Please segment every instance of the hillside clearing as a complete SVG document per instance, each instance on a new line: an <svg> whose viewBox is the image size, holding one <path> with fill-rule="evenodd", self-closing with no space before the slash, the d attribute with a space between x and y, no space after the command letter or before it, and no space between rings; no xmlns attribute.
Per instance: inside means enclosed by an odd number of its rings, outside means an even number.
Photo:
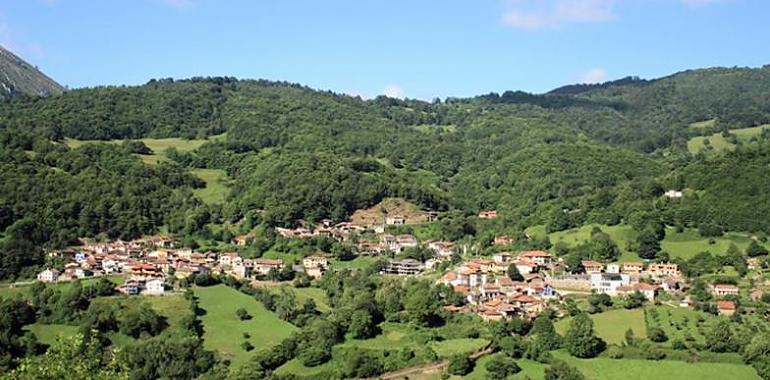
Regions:
<svg viewBox="0 0 770 380"><path fill-rule="evenodd" d="M206 187L194 190L194 194L200 198L204 202L208 204L222 204L229 192L229 188L227 182L227 175L223 170L215 169L195 169L191 172L206 183Z"/></svg>
<svg viewBox="0 0 770 380"><path fill-rule="evenodd" d="M594 322L594 328L596 335L600 337L610 344L621 344L625 338L625 332L630 328L633 330L636 337L646 337L646 328L645 324L644 313L642 309L626 310L621 309L619 310L611 310L601 313L589 315ZM569 328L570 318L566 318L556 322L555 327L558 333L564 335Z"/></svg>
<svg viewBox="0 0 770 380"><path fill-rule="evenodd" d="M690 153L695 154L705 150L713 150L717 152L731 150L737 145L731 142L719 132L711 135L707 137L701 136L694 137L689 140L687 144L688 150ZM728 132L735 135L738 142L743 143L748 143L753 137L757 137L761 134L763 129L770 128L770 125L764 125L755 127L736 129L732 129ZM708 145L704 144L707 138L710 144ZM710 146L713 149L707 147Z"/></svg>
<svg viewBox="0 0 770 380"><path fill-rule="evenodd" d="M249 341L257 350L272 347L295 331L296 327L287 322L280 319L253 298L224 285L195 288L195 294L198 298L200 306L205 312L200 318L204 326L204 347L211 350L216 350L221 354L223 359L230 359L232 367L240 367L252 354L244 350L240 345L245 341ZM238 308L244 308L251 315L251 319L242 321L235 315ZM248 333L251 338L244 338L244 333Z"/></svg>

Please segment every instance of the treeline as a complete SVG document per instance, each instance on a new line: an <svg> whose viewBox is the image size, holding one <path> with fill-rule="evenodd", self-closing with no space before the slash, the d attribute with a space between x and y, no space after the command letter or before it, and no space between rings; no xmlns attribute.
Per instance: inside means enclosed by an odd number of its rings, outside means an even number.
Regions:
<svg viewBox="0 0 770 380"><path fill-rule="evenodd" d="M87 145L75 150L44 140L0 129L0 231L5 231L0 242L0 279L31 276L25 270L43 262L43 248L61 248L76 242L77 238L100 236L112 239L129 239L152 233L169 222L173 215L185 215L186 211L201 206L188 189L204 185L201 180L189 174L185 168L175 164L163 163L156 166L147 166L129 153L130 146Z"/></svg>

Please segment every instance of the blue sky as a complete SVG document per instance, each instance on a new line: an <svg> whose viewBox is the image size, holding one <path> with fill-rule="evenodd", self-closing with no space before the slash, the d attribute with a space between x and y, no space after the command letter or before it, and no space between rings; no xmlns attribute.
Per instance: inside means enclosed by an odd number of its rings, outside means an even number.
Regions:
<svg viewBox="0 0 770 380"><path fill-rule="evenodd" d="M761 66L770 62L770 1L764 0L401 0L302 1L214 0L0 0L0 42L70 88L110 84L142 84L151 78L219 75L292 81L323 89L371 97L380 94L426 99L438 96L468 96L511 89L541 92L569 83L602 81L632 75L654 78L685 69L715 66Z"/></svg>

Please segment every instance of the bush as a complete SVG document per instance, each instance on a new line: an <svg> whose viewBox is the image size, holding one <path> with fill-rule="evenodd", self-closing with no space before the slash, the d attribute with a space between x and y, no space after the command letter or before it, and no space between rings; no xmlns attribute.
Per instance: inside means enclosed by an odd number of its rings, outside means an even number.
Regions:
<svg viewBox="0 0 770 380"><path fill-rule="evenodd" d="M545 380L584 380L585 376L576 368L569 365L562 361L558 360L554 361L552 365L545 369Z"/></svg>
<svg viewBox="0 0 770 380"><path fill-rule="evenodd" d="M668 339L667 335L665 333L661 328L655 327L650 327L648 330L648 338L653 342L661 343L667 341Z"/></svg>
<svg viewBox="0 0 770 380"><path fill-rule="evenodd" d="M504 379L521 371L521 369L515 361L503 354L499 354L494 356L491 360L487 362L485 366L490 378L495 379Z"/></svg>
<svg viewBox="0 0 770 380"><path fill-rule="evenodd" d="M681 340L677 339L675 340L673 340L671 344L673 349L676 350L686 350L687 348L687 346L685 342Z"/></svg>
<svg viewBox="0 0 770 380"><path fill-rule="evenodd" d="M244 341L241 345L242 348L247 352L249 352L253 350L254 348L254 346L248 341Z"/></svg>
<svg viewBox="0 0 770 380"><path fill-rule="evenodd" d="M624 356L624 352L622 348L615 345L608 347L607 354L611 359L622 359Z"/></svg>
<svg viewBox="0 0 770 380"><path fill-rule="evenodd" d="M245 320L249 320L253 317L243 308L240 308L236 310L236 314L239 319L243 321Z"/></svg>
<svg viewBox="0 0 770 380"><path fill-rule="evenodd" d="M450 360L447 370L449 374L454 375L463 376L469 373L473 370L473 363L467 355L462 354L458 354L453 356Z"/></svg>

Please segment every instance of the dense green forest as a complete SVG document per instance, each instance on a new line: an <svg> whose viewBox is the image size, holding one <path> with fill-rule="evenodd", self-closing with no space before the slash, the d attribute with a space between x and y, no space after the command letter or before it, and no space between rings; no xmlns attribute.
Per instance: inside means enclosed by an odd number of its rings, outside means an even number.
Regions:
<svg viewBox="0 0 770 380"><path fill-rule="evenodd" d="M770 66L757 69L713 69L689 71L654 80L626 79L601 85L569 86L541 95L510 91L467 98L437 99L431 102L380 97L371 100L315 90L291 83L221 78L163 79L132 87L103 87L72 90L50 98L17 98L0 103L0 160L2 180L0 198L0 278L27 277L26 270L42 263L42 249L64 246L83 236L126 238L159 231L225 240L230 235L210 226L248 222L245 228L295 225L298 220L346 219L358 208L370 207L386 197L403 197L427 209L446 211L446 226L484 209L499 209L501 218L485 228L517 232L541 223L553 232L589 223L630 224L641 230L659 224L695 227L715 224L723 230L770 233L768 182L768 132L731 151L692 155L686 148L688 138L770 123ZM143 162L136 154L151 153L135 139L172 137L203 138L217 135L195 150L155 152L169 158L154 165ZM192 169L221 169L230 181L224 203L205 204L192 191L204 185ZM71 149L64 140L126 140L118 144L87 144ZM670 189L685 190L684 199L668 200L662 193ZM707 128L693 128L692 122L712 121Z"/></svg>

